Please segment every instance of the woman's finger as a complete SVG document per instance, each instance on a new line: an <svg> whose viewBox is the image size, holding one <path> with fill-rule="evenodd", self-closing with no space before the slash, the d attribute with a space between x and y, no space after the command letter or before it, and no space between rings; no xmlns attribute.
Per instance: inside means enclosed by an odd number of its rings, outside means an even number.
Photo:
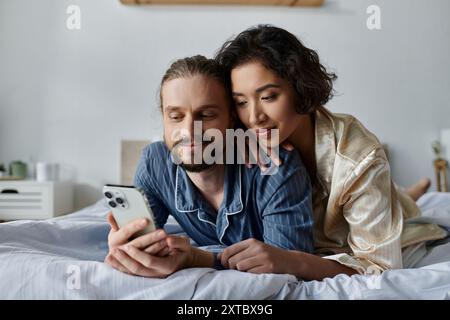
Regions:
<svg viewBox="0 0 450 320"><path fill-rule="evenodd" d="M282 146L285 150L289 151L293 151L294 150L294 146L289 142L288 141L284 141L281 145L281 148Z"/></svg>
<svg viewBox="0 0 450 320"><path fill-rule="evenodd" d="M269 151L270 158L273 163L277 166L280 166L282 163L281 159L279 158L279 154L272 148L270 148Z"/></svg>

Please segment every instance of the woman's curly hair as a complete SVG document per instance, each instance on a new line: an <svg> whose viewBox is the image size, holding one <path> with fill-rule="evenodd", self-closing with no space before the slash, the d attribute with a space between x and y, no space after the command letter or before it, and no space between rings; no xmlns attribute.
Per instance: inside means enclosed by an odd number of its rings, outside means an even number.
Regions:
<svg viewBox="0 0 450 320"><path fill-rule="evenodd" d="M269 25L258 25L242 32L234 38L224 43L214 58L225 68L229 76L232 69L253 60L259 61L267 68L273 71L280 77L290 82L297 94L298 100L296 107L297 112L303 114L312 112L318 107L326 104L333 97L333 81L337 78L336 74L327 72L326 68L321 64L318 55L315 51L304 46L298 38L284 29Z"/></svg>

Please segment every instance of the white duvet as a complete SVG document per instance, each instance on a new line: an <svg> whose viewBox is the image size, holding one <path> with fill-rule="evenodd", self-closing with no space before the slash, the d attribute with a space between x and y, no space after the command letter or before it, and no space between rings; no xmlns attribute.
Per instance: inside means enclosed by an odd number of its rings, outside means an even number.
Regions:
<svg viewBox="0 0 450 320"><path fill-rule="evenodd" d="M424 247L419 250L421 259L417 264L418 268L386 271L381 275L364 276L358 275L351 276L339 275L332 279L306 282L297 279L293 276L269 274L257 275L231 270L218 271L207 268L192 268L179 271L165 279L156 279L137 277L124 274L111 268L103 263L107 250L107 236L109 229L105 216L108 210L102 200L94 205L72 214L63 217L41 221L18 221L0 224L0 299L7 299L240 299L420 299L450 299L450 242L442 241L442 244L431 249ZM450 229L450 194L430 193L418 200L424 215L418 221L438 223ZM179 228L173 221L165 228L172 233L180 232Z"/></svg>

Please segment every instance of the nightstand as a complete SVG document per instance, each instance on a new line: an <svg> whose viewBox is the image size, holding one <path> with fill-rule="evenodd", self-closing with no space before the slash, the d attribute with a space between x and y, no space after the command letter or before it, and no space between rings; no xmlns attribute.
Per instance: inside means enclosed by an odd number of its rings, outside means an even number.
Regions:
<svg viewBox="0 0 450 320"><path fill-rule="evenodd" d="M69 213L73 210L73 183L69 181L53 182L39 182L31 180L22 180L20 181L0 181L0 220L40 219L45 219L54 217Z"/></svg>

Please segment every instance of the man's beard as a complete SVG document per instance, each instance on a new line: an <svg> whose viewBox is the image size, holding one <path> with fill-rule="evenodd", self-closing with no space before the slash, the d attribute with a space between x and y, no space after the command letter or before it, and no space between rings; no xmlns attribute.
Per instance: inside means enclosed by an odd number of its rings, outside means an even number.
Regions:
<svg viewBox="0 0 450 320"><path fill-rule="evenodd" d="M210 168L215 165L216 165L215 163L211 164L202 163L200 164L189 164L181 163L180 166L189 172L194 172L196 173L201 172Z"/></svg>
<svg viewBox="0 0 450 320"><path fill-rule="evenodd" d="M196 173L204 171L216 165L216 163L214 163L208 164L204 162L202 157L202 159L201 163L185 163L180 160L179 162L181 162L179 165L187 171ZM173 157L178 157L177 152L173 150L175 150L177 146L178 145L182 143L182 141L178 141L171 147L173 148L169 148L170 152L171 152ZM165 137L164 136L164 141L167 147L169 146ZM191 156L191 160L193 160L194 156L192 154ZM203 155L203 151L202 149L202 153ZM193 162L195 161L190 161Z"/></svg>

